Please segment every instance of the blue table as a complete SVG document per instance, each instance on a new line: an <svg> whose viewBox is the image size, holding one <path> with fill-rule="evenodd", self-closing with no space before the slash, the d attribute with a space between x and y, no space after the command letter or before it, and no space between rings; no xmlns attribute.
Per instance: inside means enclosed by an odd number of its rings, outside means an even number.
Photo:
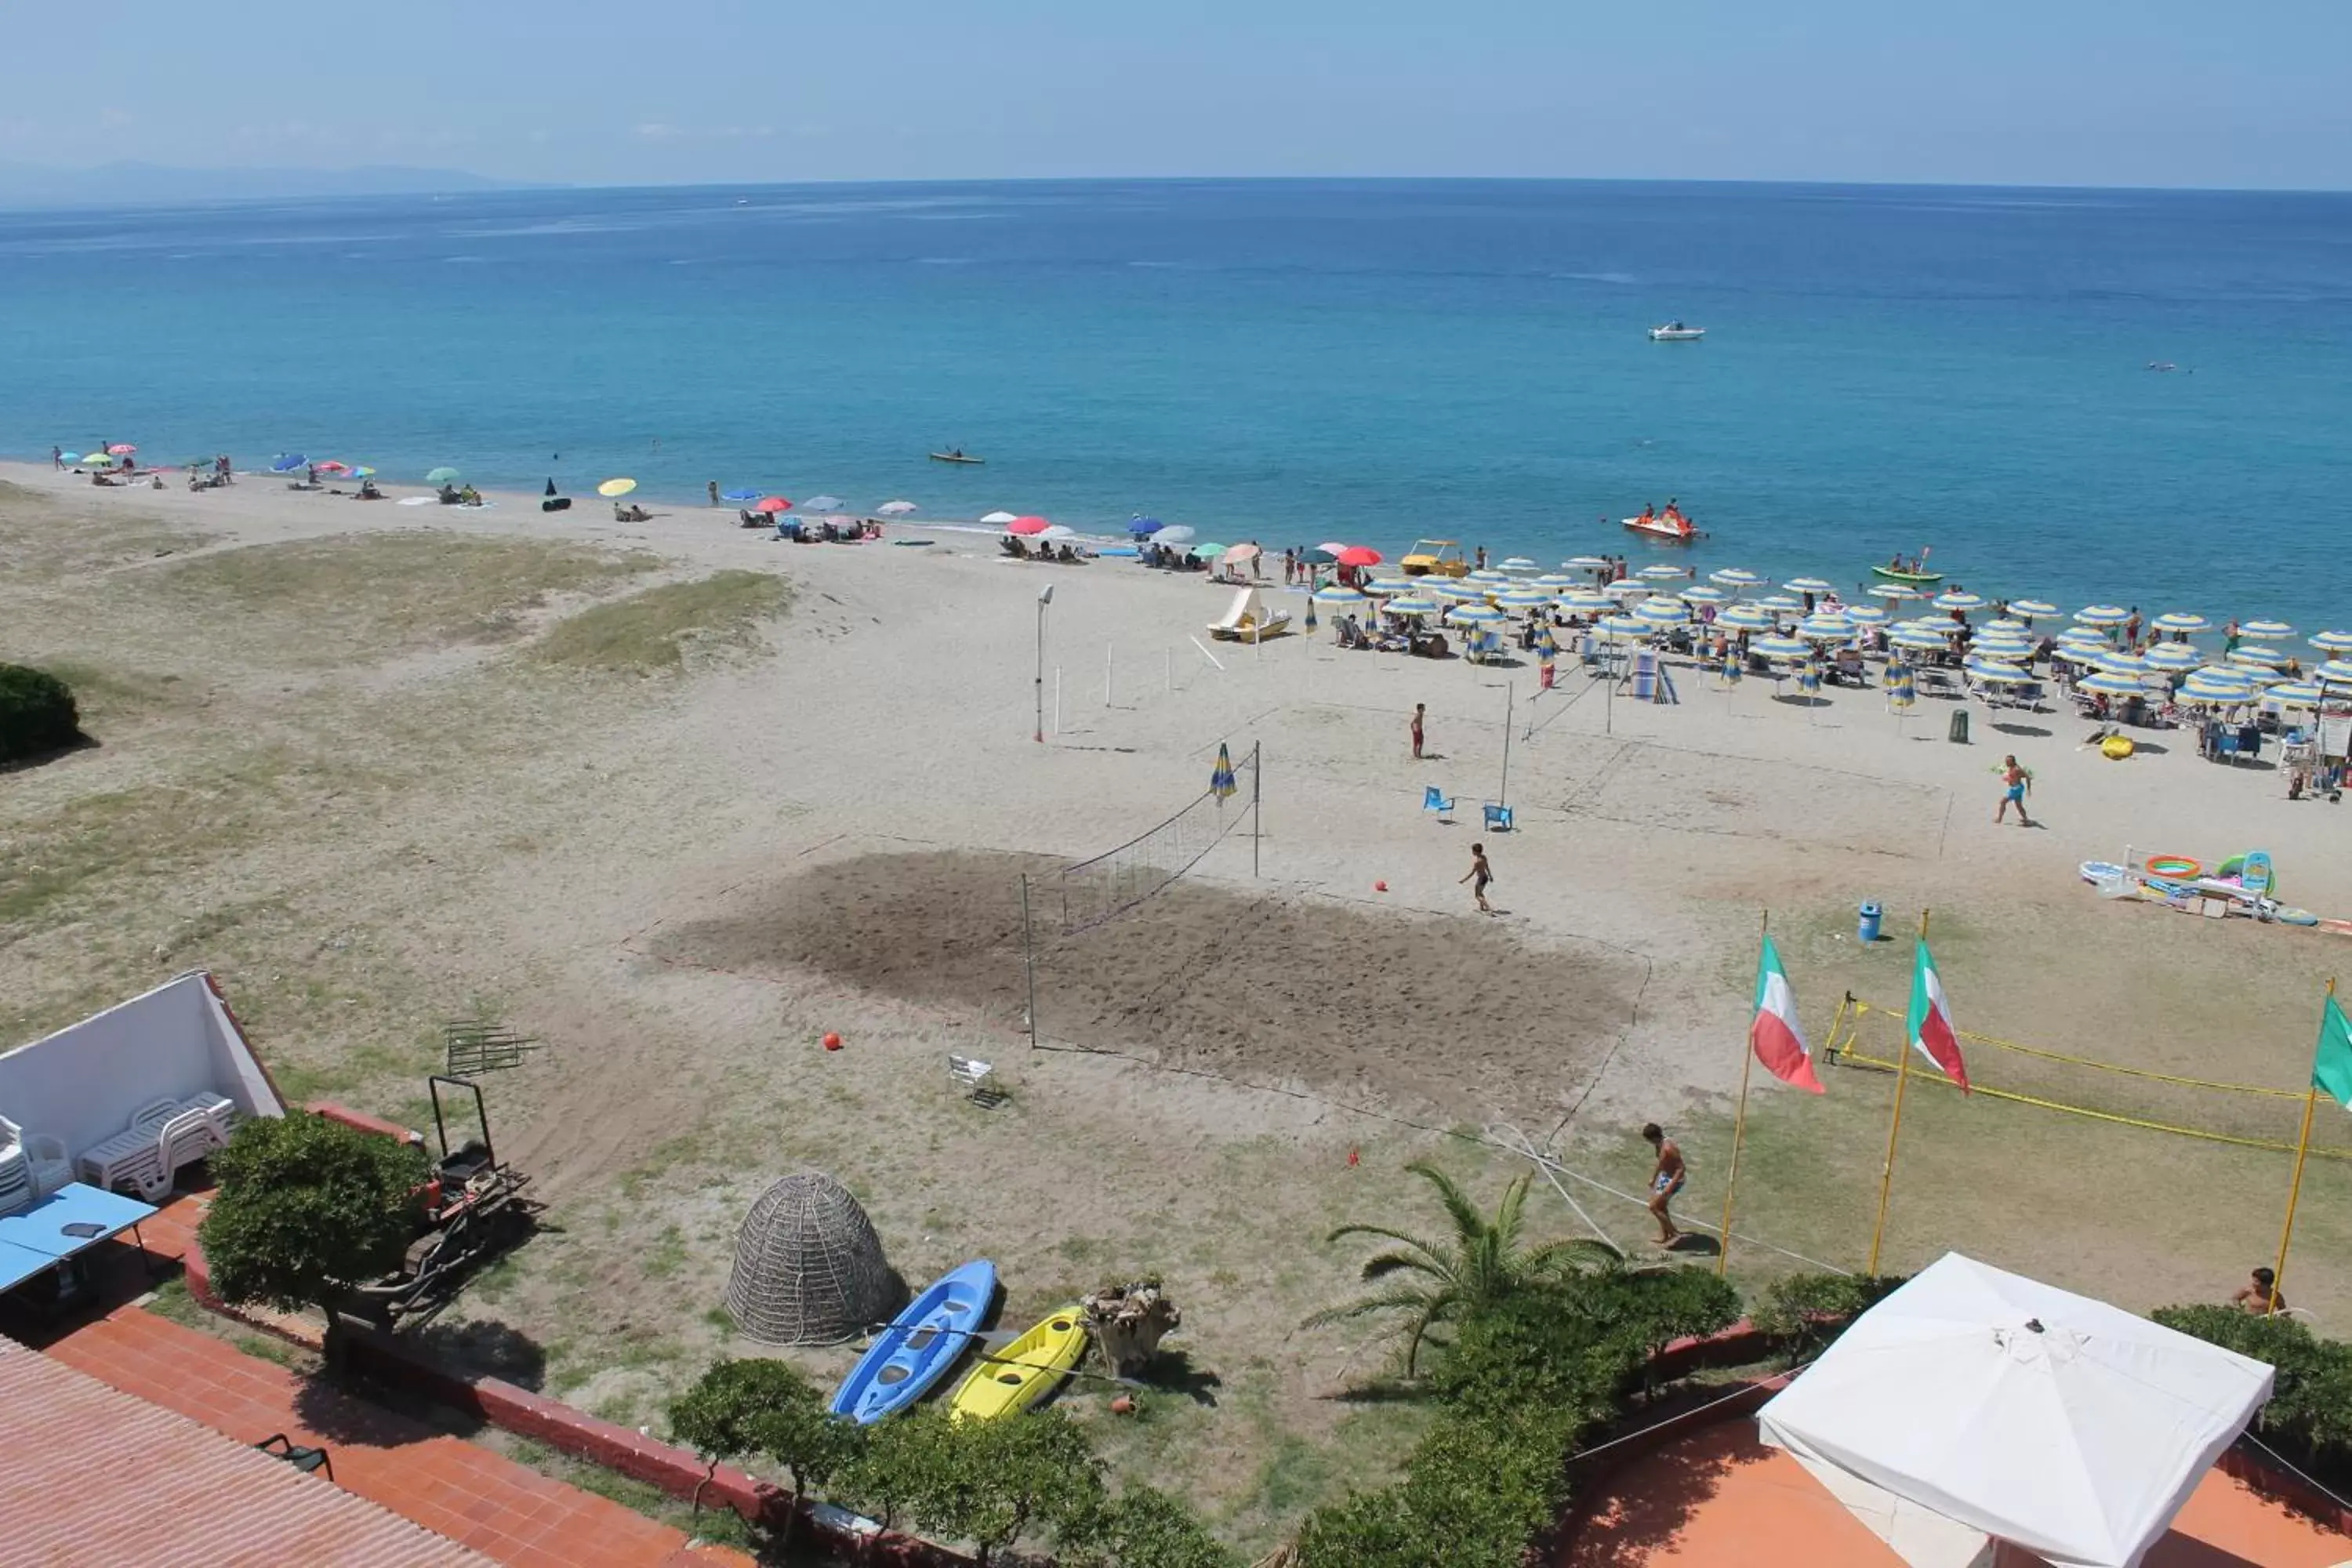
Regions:
<svg viewBox="0 0 2352 1568"><path fill-rule="evenodd" d="M80 1256L128 1229L143 1250L137 1225L158 1211L152 1205L79 1183L73 1183L27 1209L0 1217L0 1291L10 1289L50 1270L58 1270L64 1293L70 1295Z"/></svg>

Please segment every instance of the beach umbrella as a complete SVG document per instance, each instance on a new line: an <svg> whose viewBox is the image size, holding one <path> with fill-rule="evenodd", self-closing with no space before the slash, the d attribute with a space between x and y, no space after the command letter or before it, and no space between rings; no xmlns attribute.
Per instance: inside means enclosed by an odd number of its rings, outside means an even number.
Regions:
<svg viewBox="0 0 2352 1568"><path fill-rule="evenodd" d="M2205 662L2205 655L2188 644L2159 644L2145 656L2144 662L2149 669L2166 673L2179 673L2200 667Z"/></svg>
<svg viewBox="0 0 2352 1568"><path fill-rule="evenodd" d="M637 481L630 478L613 478L602 482L597 487L597 494L608 498L615 498L630 493L637 488Z"/></svg>
<svg viewBox="0 0 2352 1568"><path fill-rule="evenodd" d="M1689 619L1689 611L1680 599L1671 595L1655 595L1644 600L1631 612L1633 618L1654 626L1674 626L1685 624Z"/></svg>
<svg viewBox="0 0 2352 1568"><path fill-rule="evenodd" d="M1668 563L1654 563L1643 567L1633 574L1633 579L1651 584L1667 583L1688 578L1691 574L1689 569Z"/></svg>
<svg viewBox="0 0 2352 1568"><path fill-rule="evenodd" d="M1811 645L1801 639L1775 634L1759 637L1749 641L1748 651L1752 654L1772 660L1786 660L1808 658L1812 652Z"/></svg>
<svg viewBox="0 0 2352 1568"><path fill-rule="evenodd" d="M1017 521L1018 515L1000 510L983 515L978 520L983 524L1001 526Z"/></svg>
<svg viewBox="0 0 2352 1568"><path fill-rule="evenodd" d="M1405 595L1390 599L1383 607L1388 613L1408 616L1424 616L1439 613L1441 606L1432 600L1414 595Z"/></svg>
<svg viewBox="0 0 2352 1568"><path fill-rule="evenodd" d="M1657 581L1643 581L1635 579L1622 579L1607 584L1601 589L1601 593L1619 602L1640 597L1659 591L1663 584Z"/></svg>
<svg viewBox="0 0 2352 1568"><path fill-rule="evenodd" d="M2323 685L2352 685L2352 660L2338 658L2323 663L2311 672L2311 678Z"/></svg>
<svg viewBox="0 0 2352 1568"><path fill-rule="evenodd" d="M2054 641L2062 647L2081 647L2097 651L2105 649L2111 646L2107 636L2094 628L2084 626L2072 626L2056 634Z"/></svg>
<svg viewBox="0 0 2352 1568"><path fill-rule="evenodd" d="M1591 590L1572 590L1557 595L1554 601L1559 607L1573 614L1589 616L1605 614L1614 610L1616 602L1604 594Z"/></svg>
<svg viewBox="0 0 2352 1568"><path fill-rule="evenodd" d="M1842 640L1853 636L1854 628L1852 622L1841 616L1816 615L1805 618L1798 627L1798 635L1811 640Z"/></svg>
<svg viewBox="0 0 2352 1568"><path fill-rule="evenodd" d="M1948 646L1943 637L1910 626L1895 626L1887 634L1888 641L1895 647L1916 651L1941 651Z"/></svg>
<svg viewBox="0 0 2352 1568"><path fill-rule="evenodd" d="M1332 585L1316 590L1310 596L1313 603L1328 607L1349 608L1361 605L1370 602L1367 595L1355 589L1338 585Z"/></svg>
<svg viewBox="0 0 2352 1568"><path fill-rule="evenodd" d="M1968 611L1980 608L1988 602L1979 595L1963 590L1950 590L1938 595L1932 601L1935 607L1944 611Z"/></svg>
<svg viewBox="0 0 2352 1568"><path fill-rule="evenodd" d="M2012 599L2006 602L2010 615L2028 621L2057 616L2060 612L2057 605L2049 602L2034 599Z"/></svg>
<svg viewBox="0 0 2352 1568"><path fill-rule="evenodd" d="M1481 626L1497 624L1507 621L1510 617L1504 612L1486 604L1457 605L1445 612L1445 618L1458 624Z"/></svg>
<svg viewBox="0 0 2352 1568"><path fill-rule="evenodd" d="M1654 635L1657 628L1650 624L1629 616L1611 616L1603 618L1595 624L1594 630L1596 635L1612 641L1633 641L1644 640Z"/></svg>
<svg viewBox="0 0 2352 1568"><path fill-rule="evenodd" d="M303 468L308 460L300 454L279 455L270 465L270 471L277 473L289 473ZM456 472L452 470L449 477L456 478Z"/></svg>
<svg viewBox="0 0 2352 1568"><path fill-rule="evenodd" d="M1050 524L1036 536L1044 541L1057 541L1068 539L1076 536L1076 531L1068 525Z"/></svg>
<svg viewBox="0 0 2352 1568"><path fill-rule="evenodd" d="M352 477L365 479L375 477L377 470L373 467L365 465L359 465L351 470Z"/></svg>
<svg viewBox="0 0 2352 1568"><path fill-rule="evenodd" d="M894 500L881 504L877 509L877 516L898 517L912 514L919 510L917 504L905 500Z"/></svg>
<svg viewBox="0 0 2352 1568"><path fill-rule="evenodd" d="M2092 668L2112 674L2145 677L2149 671L2145 660L2137 656L2112 649L2091 656L2087 661Z"/></svg>
<svg viewBox="0 0 2352 1568"><path fill-rule="evenodd" d="M1982 624L1980 630L1988 632L1998 632L2023 636L2031 633L2031 628L2026 621L2011 616L2003 616Z"/></svg>
<svg viewBox="0 0 2352 1568"><path fill-rule="evenodd" d="M2186 612L2168 612L2153 618L2148 624L2153 630L2167 633L2191 634L2205 632L2211 628L2211 622L2205 616Z"/></svg>
<svg viewBox="0 0 2352 1568"><path fill-rule="evenodd" d="M1256 558L1263 552L1257 544L1244 542L1229 547L1223 552L1223 558L1228 565L1243 563Z"/></svg>
<svg viewBox="0 0 2352 1568"><path fill-rule="evenodd" d="M1418 584L1412 579L1401 576L1384 576L1371 579L1362 584L1362 591L1370 595L1384 596L1413 594Z"/></svg>
<svg viewBox="0 0 2352 1568"><path fill-rule="evenodd" d="M1486 584L1465 580L1439 580L1424 590L1428 596L1450 603L1486 603L1489 591Z"/></svg>
<svg viewBox="0 0 2352 1568"><path fill-rule="evenodd" d="M1188 545L1198 537L1196 529L1184 525L1159 526L1150 535L1154 542L1162 545L1176 546Z"/></svg>
<svg viewBox="0 0 2352 1568"><path fill-rule="evenodd" d="M1381 552L1369 547L1358 545L1344 545L1332 552L1338 564L1351 567L1363 567L1380 564L1384 559Z"/></svg>
<svg viewBox="0 0 2352 1568"><path fill-rule="evenodd" d="M2209 705L2227 705L2252 701L2256 694L2255 683L2242 678L2222 679L2227 673L2207 669L2195 672L2174 693L2177 700Z"/></svg>
<svg viewBox="0 0 2352 1568"><path fill-rule="evenodd" d="M721 499L730 502L741 503L755 500L763 493L756 489L739 488L721 491Z"/></svg>
<svg viewBox="0 0 2352 1568"><path fill-rule="evenodd" d="M842 498L829 495L821 495L804 500L800 504L803 510L811 512L835 512L843 510L846 503Z"/></svg>
<svg viewBox="0 0 2352 1568"><path fill-rule="evenodd" d="M1890 618L1889 612L1881 605L1847 605L1838 612L1858 626L1873 626L1885 625Z"/></svg>
<svg viewBox="0 0 2352 1568"><path fill-rule="evenodd" d="M2132 677L2103 671L2095 671L2076 682L2076 689L2111 696L2137 695L2145 693L2145 687L2142 681Z"/></svg>
<svg viewBox="0 0 2352 1568"><path fill-rule="evenodd" d="M1300 550L1294 558L1302 565L1312 566L1332 565L1337 562L1333 552L1316 547Z"/></svg>
<svg viewBox="0 0 2352 1568"><path fill-rule="evenodd" d="M462 477L460 471L453 468L444 466L436 468L430 470L425 477L427 482L437 485L452 483Z"/></svg>
<svg viewBox="0 0 2352 1568"><path fill-rule="evenodd" d="M135 444L126 443L115 443L108 446L105 449L108 454L118 457L131 455L139 450Z"/></svg>
<svg viewBox="0 0 2352 1568"><path fill-rule="evenodd" d="M791 509L793 504L789 500L777 496L769 496L761 499L752 510L771 515L780 514Z"/></svg>
<svg viewBox="0 0 2352 1568"><path fill-rule="evenodd" d="M1753 571L1741 567L1728 567L1709 574L1709 581L1715 584L1737 590L1759 585L1764 582L1762 576Z"/></svg>
<svg viewBox="0 0 2352 1568"><path fill-rule="evenodd" d="M2308 639L2309 646L2335 654L2352 650L2352 631L2330 630L2315 635Z"/></svg>
<svg viewBox="0 0 2352 1568"><path fill-rule="evenodd" d="M331 459L315 465L320 472L333 474L345 474L351 472L350 466L339 460Z"/></svg>
<svg viewBox="0 0 2352 1568"><path fill-rule="evenodd" d="M1703 584L1695 584L1679 591L1679 595L1686 604L1698 605L1722 605L1729 602L1732 595L1723 589Z"/></svg>
<svg viewBox="0 0 2352 1568"><path fill-rule="evenodd" d="M2034 651L2033 644L2021 640L1993 638L1978 638L1970 644L1969 652L1975 656L2013 662L2031 661Z"/></svg>
<svg viewBox="0 0 2352 1568"><path fill-rule="evenodd" d="M2263 693L2261 700L2264 706L2318 708L2324 700L2323 689L2316 684L2305 682L2289 682L2273 686Z"/></svg>
<svg viewBox="0 0 2352 1568"><path fill-rule="evenodd" d="M2242 623L2239 629L2242 635L2265 638L2280 638L2292 636L2295 628L2290 624L2272 619L2257 619Z"/></svg>
<svg viewBox="0 0 2352 1568"><path fill-rule="evenodd" d="M1815 577L1801 577L1787 581L1783 585L1788 590L1801 594L1823 595L1833 591L1833 584L1825 580Z"/></svg>
<svg viewBox="0 0 2352 1568"><path fill-rule="evenodd" d="M1464 580L1493 586L1507 584L1511 580L1507 574L1502 571L1490 569L1478 569L1466 574Z"/></svg>
<svg viewBox="0 0 2352 1568"><path fill-rule="evenodd" d="M1589 574L1614 571L1614 563L1602 558L1588 555L1581 555L1566 560L1561 563L1564 571Z"/></svg>
<svg viewBox="0 0 2352 1568"><path fill-rule="evenodd" d="M1528 586L1551 593L1558 593L1580 588L1585 585L1579 578L1561 573L1551 573L1539 575L1531 580Z"/></svg>
<svg viewBox="0 0 2352 1568"><path fill-rule="evenodd" d="M2036 678L2027 672L2011 666L1996 662L1969 660L1964 663L1963 668L1966 672L1978 680L1990 684L2023 684L2032 682Z"/></svg>
<svg viewBox="0 0 2352 1568"><path fill-rule="evenodd" d="M2074 620L2084 625L2101 627L2124 625L2130 617L2131 612L2125 608L2110 605L2093 605L2074 613Z"/></svg>
<svg viewBox="0 0 2352 1568"><path fill-rule="evenodd" d="M1226 555L1232 548L1217 542L1207 542L1188 547L1191 553L1204 560L1220 559Z"/></svg>
<svg viewBox="0 0 2352 1568"><path fill-rule="evenodd" d="M1210 793L1216 796L1221 804L1236 792L1237 786L1227 743L1221 742L1212 774Z"/></svg>
<svg viewBox="0 0 2352 1568"><path fill-rule="evenodd" d="M1017 517L1005 527L1008 533L1024 536L1043 534L1051 525L1046 519L1037 516Z"/></svg>
<svg viewBox="0 0 2352 1568"><path fill-rule="evenodd" d="M1542 608L1550 603L1549 595L1531 587L1516 587L1499 592L1493 596L1493 604L1507 610L1522 611Z"/></svg>
<svg viewBox="0 0 2352 1568"><path fill-rule="evenodd" d="M1751 605L1735 604L1718 613L1713 621L1716 627L1741 631L1769 631L1778 625L1777 617L1768 611Z"/></svg>
<svg viewBox="0 0 2352 1568"><path fill-rule="evenodd" d="M74 451L62 451L59 455L59 461L68 464L78 464L83 461L83 458L80 453Z"/></svg>
<svg viewBox="0 0 2352 1568"><path fill-rule="evenodd" d="M1141 515L1131 516L1128 527L1129 534L1139 538L1157 534L1164 527L1158 520Z"/></svg>
<svg viewBox="0 0 2352 1568"><path fill-rule="evenodd" d="M1766 610L1786 616L1793 616L1801 612L1803 607L1801 600L1788 595L1775 594L1762 596L1750 602Z"/></svg>
<svg viewBox="0 0 2352 1568"><path fill-rule="evenodd" d="M1504 560L1501 563L1501 569L1507 573L1531 573L1538 570L1537 563L1528 558L1516 556Z"/></svg>
<svg viewBox="0 0 2352 1568"><path fill-rule="evenodd" d="M2226 655L2228 662L2267 668L2282 668L2288 661L2287 656L2278 649L2260 645L2242 645ZM2153 650L2148 659L2152 666L2155 662ZM2168 647L2187 645L2162 645Z"/></svg>
<svg viewBox="0 0 2352 1568"><path fill-rule="evenodd" d="M1908 599L1922 598L1927 595L1910 585L1896 584L1880 584L1866 589L1869 595L1892 603Z"/></svg>

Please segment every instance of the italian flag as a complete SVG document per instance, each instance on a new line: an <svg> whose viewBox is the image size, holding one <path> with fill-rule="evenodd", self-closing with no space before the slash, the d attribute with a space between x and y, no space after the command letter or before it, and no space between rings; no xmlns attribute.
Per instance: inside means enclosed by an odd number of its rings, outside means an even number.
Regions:
<svg viewBox="0 0 2352 1568"><path fill-rule="evenodd" d="M1907 1016L1907 1032L1910 1044L1967 1092L1970 1091L1965 1063L1951 1020L1948 1000L1927 942L1923 939L1917 942L1914 982Z"/></svg>
<svg viewBox="0 0 2352 1568"><path fill-rule="evenodd" d="M2339 1003L2331 995L2325 1004L2313 1074L2314 1086L2328 1094L2347 1109L2352 1110L2352 1026Z"/></svg>
<svg viewBox="0 0 2352 1568"><path fill-rule="evenodd" d="M1796 1000L1772 939L1768 935L1763 939L1755 989L1754 1011L1748 1040L1758 1060L1776 1078L1817 1094L1824 1092L1814 1073L1808 1047L1799 1023Z"/></svg>

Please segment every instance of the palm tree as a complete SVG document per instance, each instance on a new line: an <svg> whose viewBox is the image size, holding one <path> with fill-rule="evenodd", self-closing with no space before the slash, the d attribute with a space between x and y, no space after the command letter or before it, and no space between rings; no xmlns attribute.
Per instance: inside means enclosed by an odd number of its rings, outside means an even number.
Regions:
<svg viewBox="0 0 2352 1568"><path fill-rule="evenodd" d="M1445 1246L1377 1224L1349 1224L1330 1232L1330 1242L1362 1235L1398 1244L1364 1262L1360 1277L1367 1285L1400 1277L1387 1289L1307 1317L1303 1329L1393 1313L1403 1320L1405 1373L1413 1376L1423 1344L1440 1342L1442 1327L1528 1287L1586 1268L1612 1268L1622 1264L1622 1253L1604 1241L1574 1239L1522 1247L1522 1213L1533 1173L1524 1173L1509 1184L1491 1218L1479 1212L1454 1179L1430 1161L1414 1161L1404 1168L1431 1184L1452 1223L1454 1233Z"/></svg>

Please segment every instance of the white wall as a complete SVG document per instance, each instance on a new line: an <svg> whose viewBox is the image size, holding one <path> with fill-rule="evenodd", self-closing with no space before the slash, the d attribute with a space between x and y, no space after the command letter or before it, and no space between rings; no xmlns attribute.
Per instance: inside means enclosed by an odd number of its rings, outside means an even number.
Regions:
<svg viewBox="0 0 2352 1568"><path fill-rule="evenodd" d="M285 1108L209 985L206 975L198 970L44 1038L0 1055L0 1113L26 1131L59 1137L71 1156L122 1130L136 1109L158 1099L185 1100L202 1090L221 1094L248 1115L282 1115Z"/></svg>

